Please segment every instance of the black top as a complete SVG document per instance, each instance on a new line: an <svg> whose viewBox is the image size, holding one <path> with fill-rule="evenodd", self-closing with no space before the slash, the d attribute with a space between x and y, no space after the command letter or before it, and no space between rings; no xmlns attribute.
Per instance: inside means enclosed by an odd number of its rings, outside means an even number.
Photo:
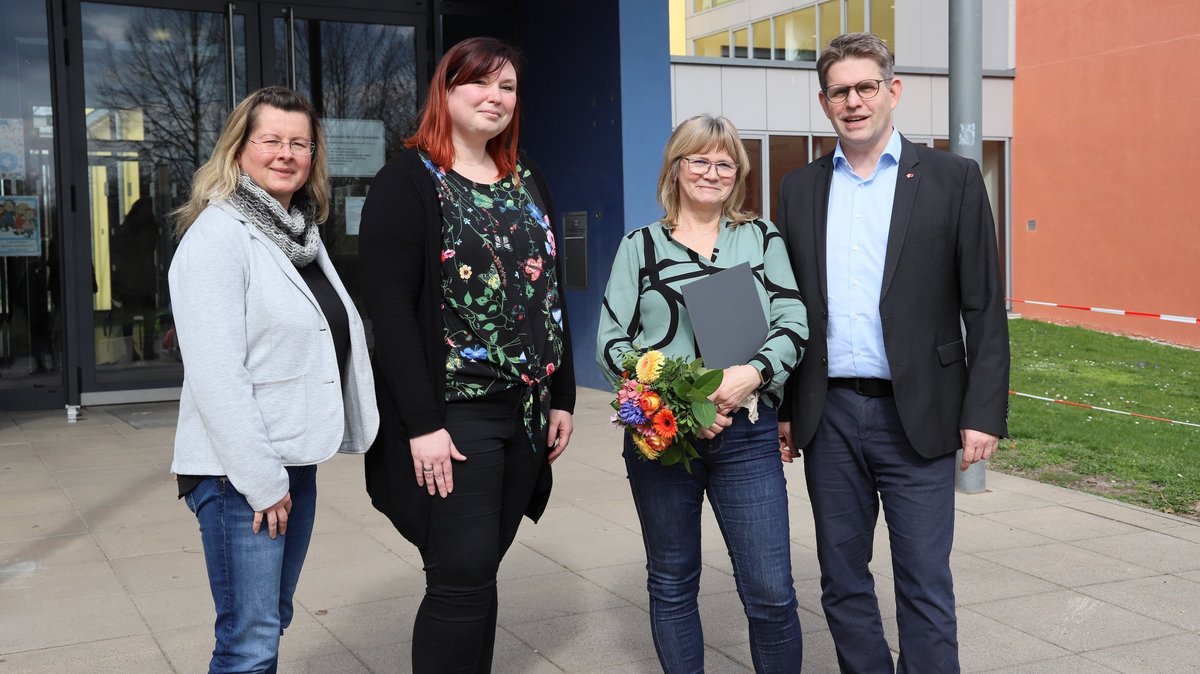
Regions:
<svg viewBox="0 0 1200 674"><path fill-rule="evenodd" d="M340 298L319 265L314 262L298 269L301 276L306 282L317 301L333 340L340 379L344 379L345 368L350 342L348 315Z"/></svg>

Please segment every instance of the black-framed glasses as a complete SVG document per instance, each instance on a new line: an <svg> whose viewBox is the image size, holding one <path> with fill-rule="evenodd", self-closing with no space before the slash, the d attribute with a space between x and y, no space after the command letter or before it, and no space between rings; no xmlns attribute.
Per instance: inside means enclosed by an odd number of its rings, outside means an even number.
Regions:
<svg viewBox="0 0 1200 674"><path fill-rule="evenodd" d="M718 177L725 178L733 177L737 173L738 167L736 164L725 162L712 162L706 159L683 157L682 159L687 165L690 172L696 175L706 175L710 169L715 167Z"/></svg>
<svg viewBox="0 0 1200 674"><path fill-rule="evenodd" d="M269 154L277 153L281 151L285 145L289 147L293 155L311 155L315 153L316 143L311 141L303 140L293 140L286 143L280 139L270 138L259 140L249 139L249 142L253 143L263 152Z"/></svg>
<svg viewBox="0 0 1200 674"><path fill-rule="evenodd" d="M874 98L880 91L884 82L891 81L887 79L868 79L857 82L853 85L829 85L824 90L826 99L833 103L840 103L846 100L851 89L855 90L861 100L868 100Z"/></svg>

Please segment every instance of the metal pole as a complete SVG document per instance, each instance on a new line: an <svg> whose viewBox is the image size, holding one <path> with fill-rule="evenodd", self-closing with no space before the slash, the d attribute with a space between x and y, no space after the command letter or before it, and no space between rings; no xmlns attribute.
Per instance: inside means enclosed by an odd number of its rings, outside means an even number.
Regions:
<svg viewBox="0 0 1200 674"><path fill-rule="evenodd" d="M980 137L982 129L982 0L949 0L949 100L950 152L972 159L982 166L982 142ZM956 472L956 489L966 493L978 493L986 490L986 462L981 460L964 471Z"/></svg>

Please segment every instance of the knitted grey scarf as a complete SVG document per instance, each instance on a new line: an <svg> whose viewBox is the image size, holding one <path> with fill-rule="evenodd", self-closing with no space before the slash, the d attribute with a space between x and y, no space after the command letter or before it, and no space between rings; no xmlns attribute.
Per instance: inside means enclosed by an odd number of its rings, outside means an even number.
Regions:
<svg viewBox="0 0 1200 674"><path fill-rule="evenodd" d="M305 267L315 259L320 241L318 229L313 219L313 208L309 204L304 210L294 204L287 212L280 202L256 184L244 171L240 176L237 188L228 201L239 211L250 219L260 231L277 244L297 268Z"/></svg>

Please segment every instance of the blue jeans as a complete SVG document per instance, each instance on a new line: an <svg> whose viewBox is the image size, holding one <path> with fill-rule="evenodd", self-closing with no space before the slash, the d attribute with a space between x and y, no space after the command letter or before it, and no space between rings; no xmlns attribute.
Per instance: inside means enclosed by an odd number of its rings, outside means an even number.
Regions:
<svg viewBox="0 0 1200 674"><path fill-rule="evenodd" d="M639 459L628 436L625 440L624 456L646 548L652 636L661 666L666 674L690 674L704 671L703 634L697 605L701 567L701 510L706 492L731 557L736 583L749 623L750 649L756 672L801 672L802 640L791 568L786 482L778 447L776 411L760 404L758 423L750 424L745 410L737 411L732 425L712 440L697 442L698 460L693 460L690 476L681 465L668 466Z"/></svg>
<svg viewBox="0 0 1200 674"><path fill-rule="evenodd" d="M288 467L292 505L285 534L269 539L265 520L258 534L252 532L254 510L225 477L207 477L184 499L199 521L207 571L216 611L215 632L216 642L209 668L210 674L240 672L276 672L280 637L293 615L293 596L311 537L316 506L316 470L314 466Z"/></svg>
<svg viewBox="0 0 1200 674"><path fill-rule="evenodd" d="M822 602L842 673L889 674L894 670L870 570L874 533L881 500L889 532L897 610L899 658L895 671L905 674L955 674L959 673L957 630L952 579L949 561L953 539L955 454L928 459L917 454L905 435L893 397L869 398L846 389L830 388L815 436L804 454L806 480L814 516L823 593Z"/></svg>

